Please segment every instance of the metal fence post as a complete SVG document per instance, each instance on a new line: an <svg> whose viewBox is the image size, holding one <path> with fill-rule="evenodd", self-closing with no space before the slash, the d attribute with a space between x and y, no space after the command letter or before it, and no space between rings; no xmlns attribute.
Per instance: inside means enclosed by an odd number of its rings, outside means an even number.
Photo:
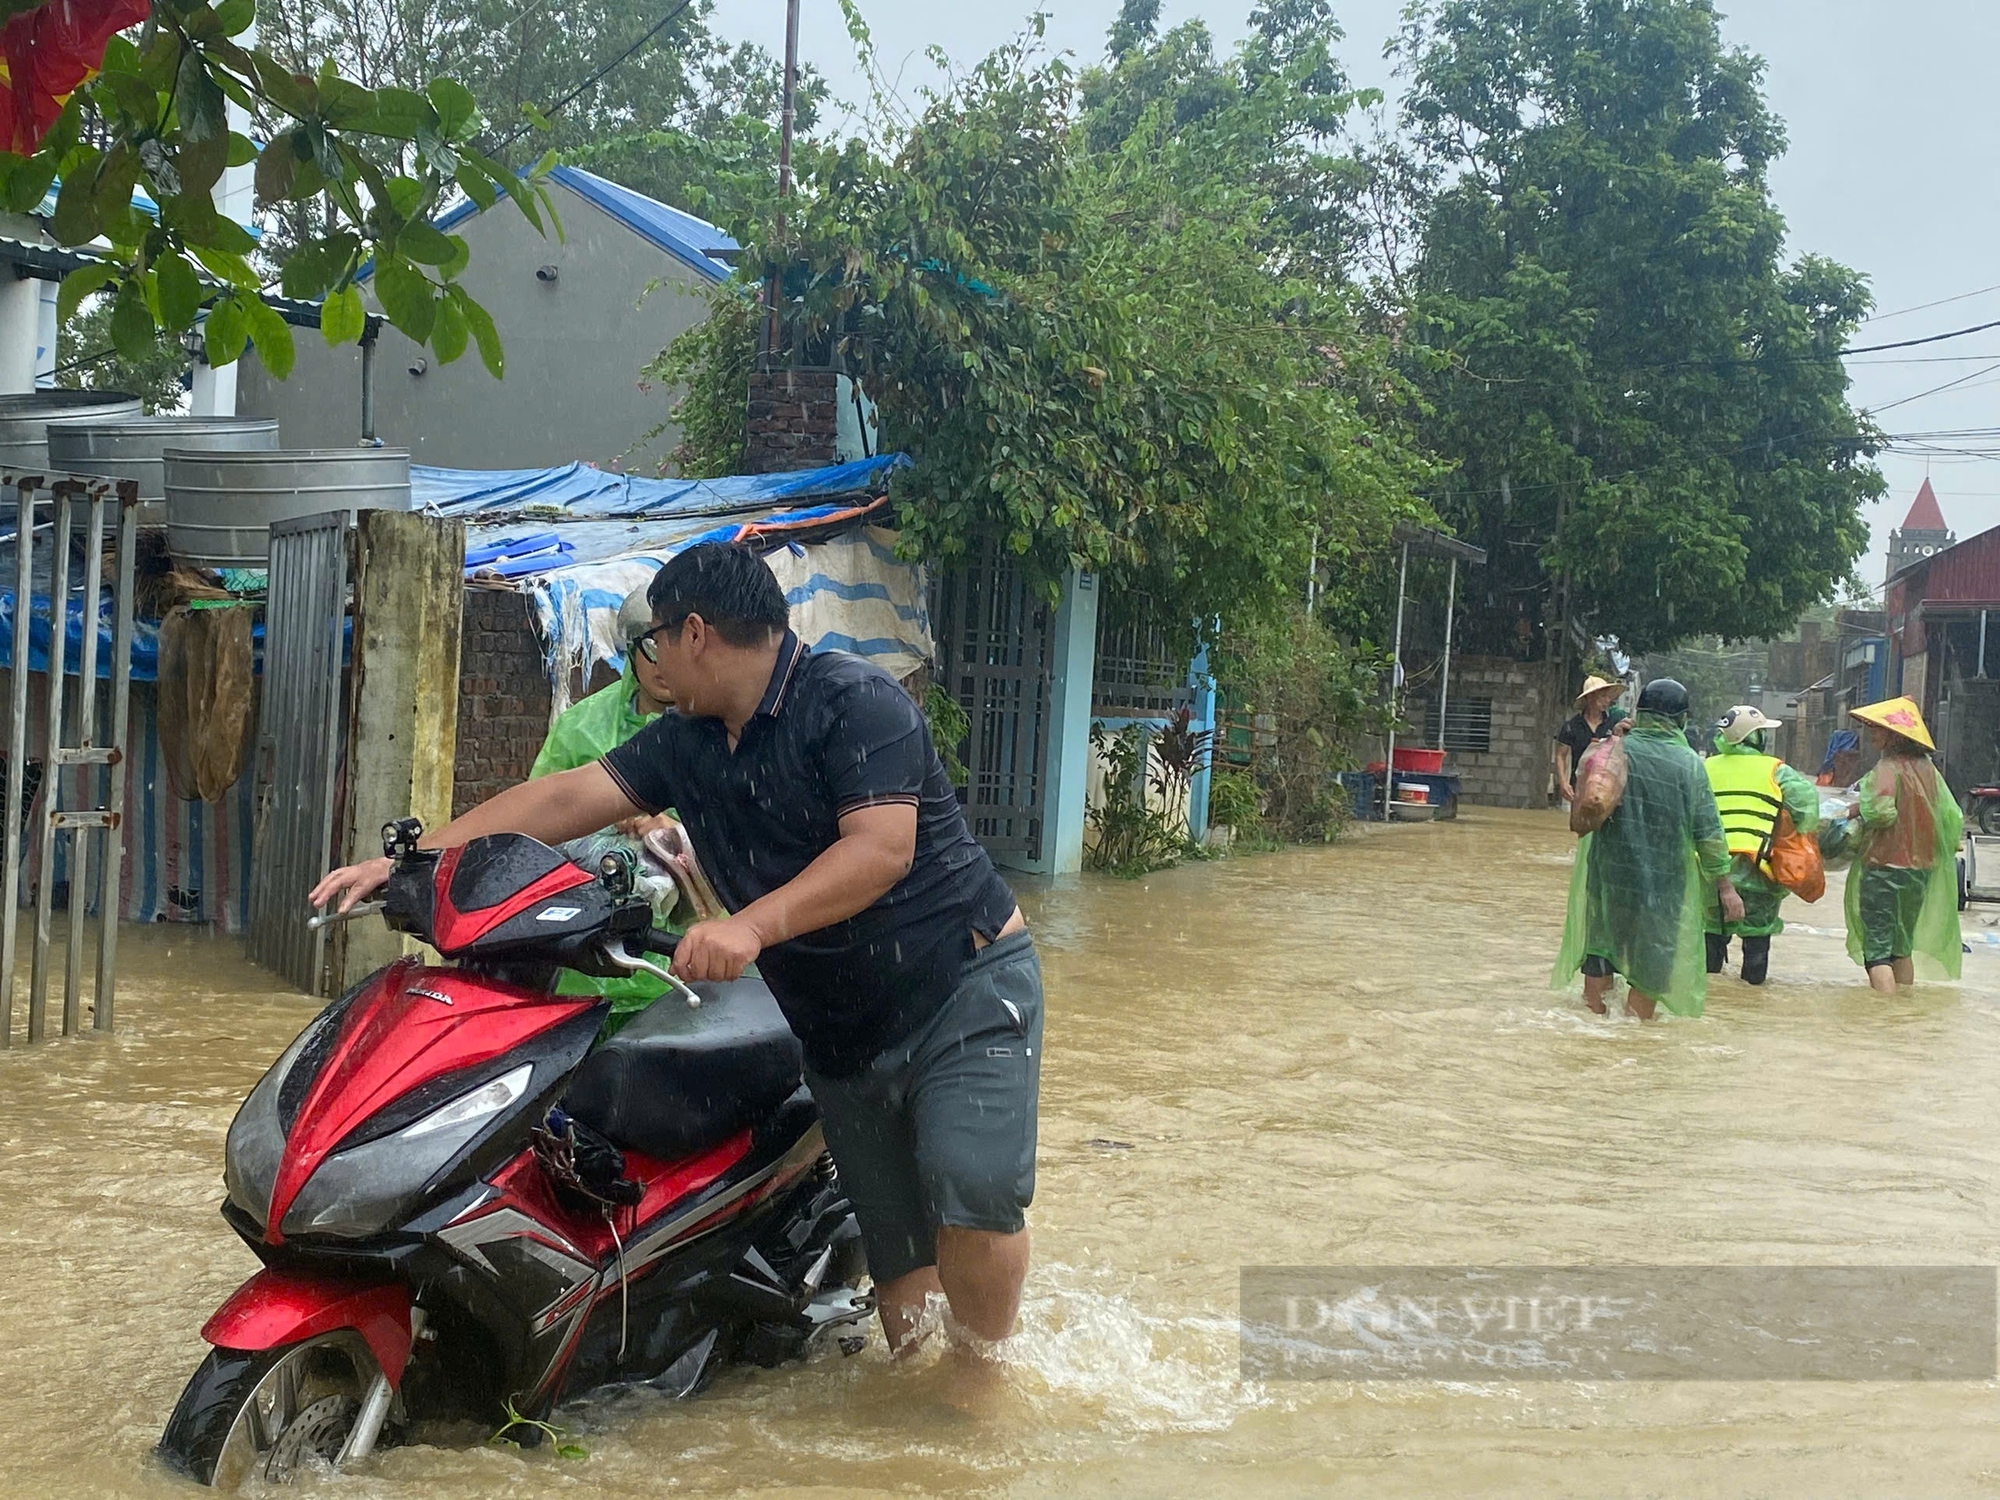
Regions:
<svg viewBox="0 0 2000 1500"><path fill-rule="evenodd" d="M69 592L68 567L72 512L71 492L64 486L56 490L55 517L51 535L50 600L51 641L48 654L44 815L40 824L39 856L27 1034L30 1043L44 1039L48 988L48 951L51 939L53 871L59 811L62 799L60 770L56 753L63 740L63 685L66 650L67 607Z"/></svg>
<svg viewBox="0 0 2000 1500"><path fill-rule="evenodd" d="M4 901L4 912L0 912L0 1048L11 1046L18 943L19 895L25 822L22 807L28 739L29 640L32 615L32 570L36 479L22 477L15 482L16 559L10 689L9 746L6 772L4 848L4 874L0 874L0 901Z"/></svg>
<svg viewBox="0 0 2000 1500"><path fill-rule="evenodd" d="M100 931L93 1023L96 1030L111 1031L114 1021L118 924L122 907L122 814L124 810L128 743L131 645L134 631L134 598L138 503L136 482L120 482L112 647L110 748L112 755L108 766L106 807L112 820L106 830L99 899Z"/></svg>
<svg viewBox="0 0 2000 1500"><path fill-rule="evenodd" d="M76 767L94 794L98 723L96 677L98 646L98 612L101 604L105 493L86 493L87 520L79 665L76 748L53 749L49 762L60 771ZM86 827L72 823L69 827L65 981L62 1028L64 1036L75 1035L80 1025L84 938L88 904L88 860L90 840ZM84 795L78 812L95 800L93 795ZM63 691L60 678L52 681L51 693Z"/></svg>

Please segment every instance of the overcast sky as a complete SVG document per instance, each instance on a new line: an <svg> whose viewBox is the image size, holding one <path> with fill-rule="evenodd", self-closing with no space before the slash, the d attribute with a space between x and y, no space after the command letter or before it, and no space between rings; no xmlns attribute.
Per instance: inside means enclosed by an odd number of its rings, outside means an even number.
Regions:
<svg viewBox="0 0 2000 1500"><path fill-rule="evenodd" d="M1790 253L1819 252L1863 271L1871 278L1879 314L1855 342L1880 344L2000 319L2000 204L1992 166L2000 122L2000 3L1971 0L1723 0L1725 39L1766 59L1768 99L1787 125L1791 148L1772 170L1773 193L1790 226ZM2000 328L1957 341L1850 359L1854 401L1874 410L1891 434L2000 426ZM1035 5L1018 0L962 5L926 0L862 0L885 72L914 106L922 85L939 77L925 53L934 47L967 64L1023 29ZM1869 582L1880 581L1887 528L1899 522L1927 471L1949 522L1961 538L2000 523L2000 462L1889 453L1880 458L1890 495L1871 518L1874 556L1862 565ZM1351 0L1338 8L1347 36L1343 59L1357 84L1396 88L1381 49L1403 10L1403 0ZM850 101L867 97L835 0L802 0L801 53ZM1087 62L1097 60L1118 0L1047 0L1050 45ZM722 0L713 19L717 30L782 51L784 0ZM1199 14L1225 42L1241 36L1250 0L1166 0L1163 25ZM1955 390L1909 399L1960 377L1971 377Z"/></svg>

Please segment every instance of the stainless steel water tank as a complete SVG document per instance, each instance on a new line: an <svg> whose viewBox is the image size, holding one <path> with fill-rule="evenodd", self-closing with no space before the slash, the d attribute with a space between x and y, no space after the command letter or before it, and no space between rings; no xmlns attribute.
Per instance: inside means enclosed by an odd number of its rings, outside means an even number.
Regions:
<svg viewBox="0 0 2000 1500"><path fill-rule="evenodd" d="M274 450L280 445L277 419L233 416L137 416L111 420L94 419L56 424L48 432L49 466L66 473L136 480L141 501L161 501L165 498L163 453L165 449L229 451Z"/></svg>
<svg viewBox="0 0 2000 1500"><path fill-rule="evenodd" d="M127 393L77 390L47 390L31 393L0 395L0 470L29 474L45 474L51 466L47 446L47 427L51 424L138 417L142 411L139 397Z"/></svg>
<svg viewBox="0 0 2000 1500"><path fill-rule="evenodd" d="M169 551L177 558L197 566L213 568L264 568L268 563L269 527L275 521L337 510L412 509L408 450L380 449L286 450L226 453L168 448L163 454Z"/></svg>

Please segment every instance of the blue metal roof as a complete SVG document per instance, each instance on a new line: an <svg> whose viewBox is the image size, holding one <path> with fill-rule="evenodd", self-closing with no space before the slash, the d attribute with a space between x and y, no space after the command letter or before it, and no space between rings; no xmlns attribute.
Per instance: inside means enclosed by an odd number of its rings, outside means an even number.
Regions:
<svg viewBox="0 0 2000 1500"><path fill-rule="evenodd" d="M670 254L711 281L720 283L733 273L727 261L711 258L710 252L733 252L740 247L731 236L708 222L580 168L560 164L549 171L547 179L571 190L652 244ZM436 227L447 232L481 210L468 199L435 220Z"/></svg>
<svg viewBox="0 0 2000 1500"><path fill-rule="evenodd" d="M28 212L45 221L53 216L61 189L61 179L54 179L38 205ZM146 217L157 220L159 213L158 203L135 185L130 198L132 207ZM261 241L264 231L254 222L238 223L254 239Z"/></svg>

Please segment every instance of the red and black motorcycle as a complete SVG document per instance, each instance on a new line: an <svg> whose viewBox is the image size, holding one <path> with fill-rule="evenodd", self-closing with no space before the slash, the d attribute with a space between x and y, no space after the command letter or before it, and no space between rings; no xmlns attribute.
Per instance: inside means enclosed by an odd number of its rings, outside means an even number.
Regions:
<svg viewBox="0 0 2000 1500"><path fill-rule="evenodd" d="M370 976L314 1019L251 1091L227 1134L224 1218L265 1264L201 1330L213 1348L184 1390L159 1446L166 1461L205 1484L287 1479L311 1464L345 1464L427 1420L543 1420L559 1400L606 1384L642 1381L685 1396L728 1360L774 1365L872 1312L858 1229L825 1150L818 1111L802 1082L798 1044L760 981L685 987L644 955L672 953L625 861L614 856L594 875L529 837L496 834L447 851L417 851L414 819L384 829L395 868L378 909L390 926L429 942L451 967L405 959ZM554 993L559 967L601 975L652 972L678 988L600 1044L605 1001Z"/></svg>
<svg viewBox="0 0 2000 1500"><path fill-rule="evenodd" d="M1965 820L1985 836L2000 836L2000 785L1976 785L1968 791L1965 809Z"/></svg>

